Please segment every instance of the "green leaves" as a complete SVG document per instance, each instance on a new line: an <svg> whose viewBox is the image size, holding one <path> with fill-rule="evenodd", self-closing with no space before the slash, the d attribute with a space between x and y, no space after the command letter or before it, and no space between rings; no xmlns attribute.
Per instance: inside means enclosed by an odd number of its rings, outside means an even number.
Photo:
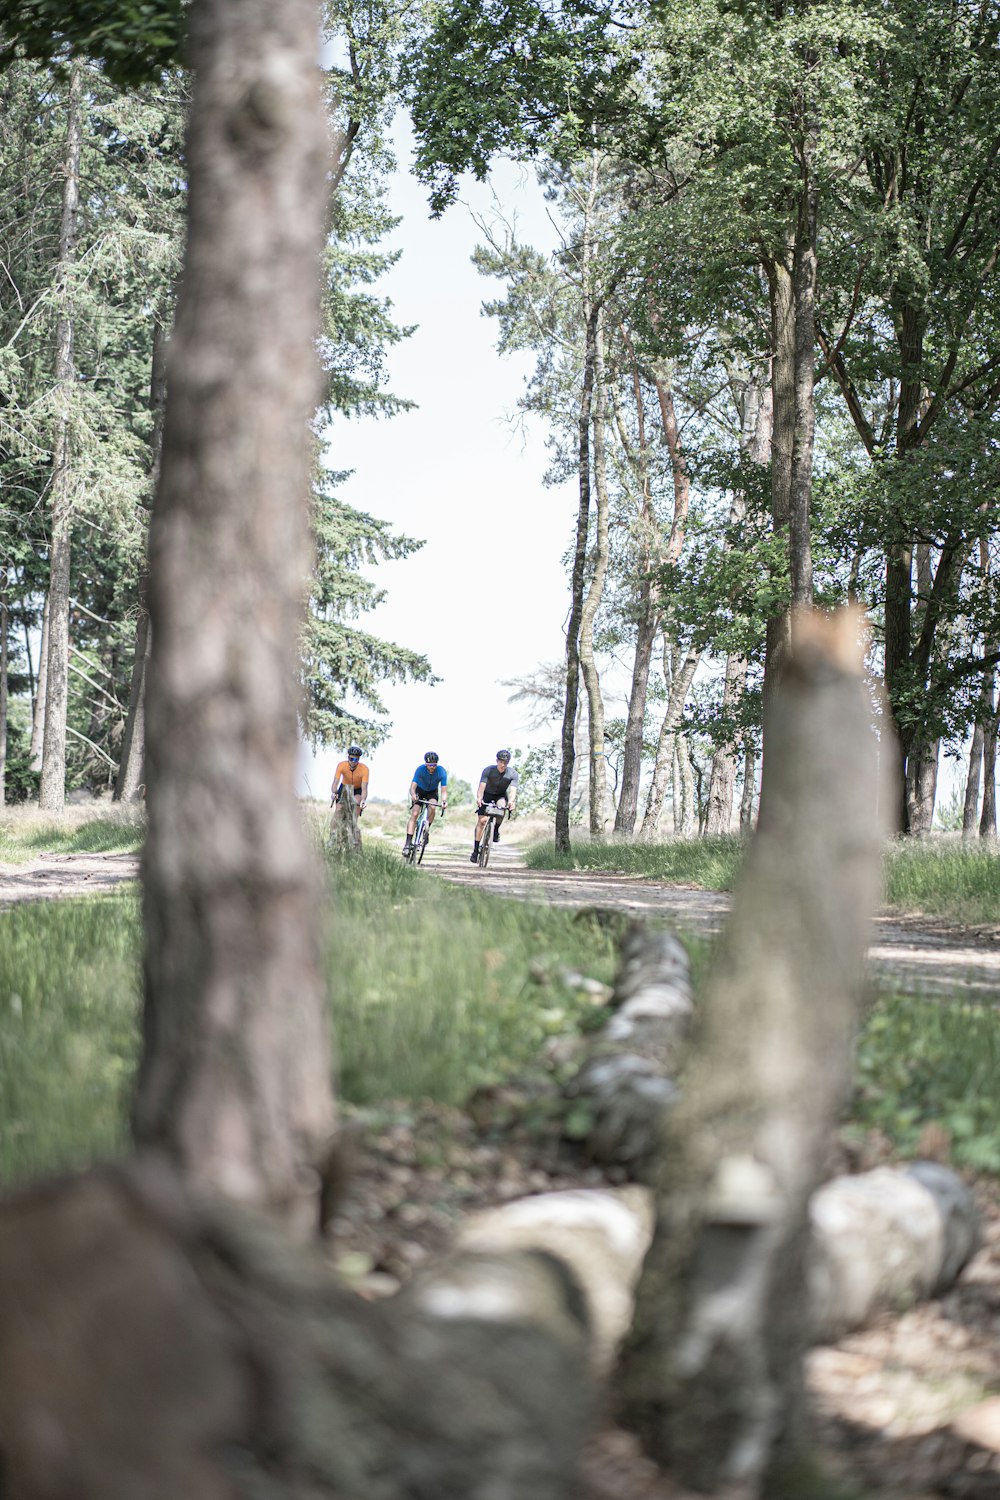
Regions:
<svg viewBox="0 0 1000 1500"><path fill-rule="evenodd" d="M16 52L43 63L58 62L69 56L84 56L103 64L109 79L122 86L133 86L150 81L181 62L186 31L185 0L114 0L75 0L68 6L64 0L0 0L0 28L8 40L0 52L0 65L8 63Z"/></svg>

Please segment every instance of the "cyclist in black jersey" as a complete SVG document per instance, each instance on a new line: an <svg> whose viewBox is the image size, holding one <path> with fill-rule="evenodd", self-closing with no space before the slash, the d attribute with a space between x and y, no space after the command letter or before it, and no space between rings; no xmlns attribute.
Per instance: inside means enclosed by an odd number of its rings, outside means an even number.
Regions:
<svg viewBox="0 0 1000 1500"><path fill-rule="evenodd" d="M478 817L470 862L476 862L487 819L485 808L490 804L506 808L510 816L514 815L517 797L518 773L510 763L510 750L502 749L496 753L496 766L486 766L482 772L476 795ZM500 821L496 820L493 825L493 840L499 841Z"/></svg>

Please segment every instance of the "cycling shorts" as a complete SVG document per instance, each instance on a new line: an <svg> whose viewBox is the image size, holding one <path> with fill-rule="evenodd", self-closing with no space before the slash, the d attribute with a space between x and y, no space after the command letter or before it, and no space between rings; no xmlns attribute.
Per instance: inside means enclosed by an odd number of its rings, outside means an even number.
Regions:
<svg viewBox="0 0 1000 1500"><path fill-rule="evenodd" d="M432 802L438 804L438 789L436 788L431 791L426 791L417 786L415 801L421 804Z"/></svg>
<svg viewBox="0 0 1000 1500"><path fill-rule="evenodd" d="M363 794L363 788L360 786L354 788L355 800L359 802L362 798ZM343 800L345 789L343 784L337 789L336 800L339 802Z"/></svg>

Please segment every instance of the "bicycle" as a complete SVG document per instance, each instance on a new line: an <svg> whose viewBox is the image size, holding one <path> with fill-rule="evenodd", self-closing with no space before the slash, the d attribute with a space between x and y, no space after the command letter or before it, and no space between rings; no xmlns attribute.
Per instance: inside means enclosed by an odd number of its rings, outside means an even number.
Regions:
<svg viewBox="0 0 1000 1500"><path fill-rule="evenodd" d="M477 864L480 869L485 870L488 864L490 849L493 839L493 831L505 818L510 816L510 807L499 807L495 804L486 804L483 809L483 814L487 819L482 835L477 860Z"/></svg>
<svg viewBox="0 0 1000 1500"><path fill-rule="evenodd" d="M411 843L409 848L404 850L403 856L405 860L411 864L421 864L429 841L429 832L430 820L429 811L431 804L423 800ZM439 815L443 818L447 810L443 806L439 810Z"/></svg>

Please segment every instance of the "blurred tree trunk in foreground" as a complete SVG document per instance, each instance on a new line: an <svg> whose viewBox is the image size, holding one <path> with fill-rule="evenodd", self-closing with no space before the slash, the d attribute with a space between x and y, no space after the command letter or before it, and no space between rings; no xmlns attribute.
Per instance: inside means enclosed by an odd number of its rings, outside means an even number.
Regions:
<svg viewBox="0 0 1000 1500"><path fill-rule="evenodd" d="M315 1159L334 1126L324 987L319 965L316 878L294 791L299 638L309 561L310 422L320 393L316 357L320 255L326 224L327 133L318 75L318 17L314 0L200 0L190 11L190 44L195 83L187 152L190 174L189 230L176 322L168 357L169 390L150 546L149 602L153 644L147 687L147 788L149 831L144 860L145 976L143 1051L133 1115L136 1144L161 1149L188 1174L223 1194L293 1212L316 1191Z"/></svg>
<svg viewBox="0 0 1000 1500"><path fill-rule="evenodd" d="M848 1084L870 917L878 899L880 835L876 812L890 797L878 798L876 746L862 665L859 616L847 611L839 616L797 615L788 667L772 702L761 817L700 1009L697 1052L683 1082L682 1101L670 1118L657 1178L658 1223L639 1289L636 1320L620 1368L622 1405L649 1452L682 1482L705 1493L730 1485L738 1496L778 1495L774 1473L799 1450L807 1300L803 1271L808 1199L823 1175L829 1140Z"/></svg>

